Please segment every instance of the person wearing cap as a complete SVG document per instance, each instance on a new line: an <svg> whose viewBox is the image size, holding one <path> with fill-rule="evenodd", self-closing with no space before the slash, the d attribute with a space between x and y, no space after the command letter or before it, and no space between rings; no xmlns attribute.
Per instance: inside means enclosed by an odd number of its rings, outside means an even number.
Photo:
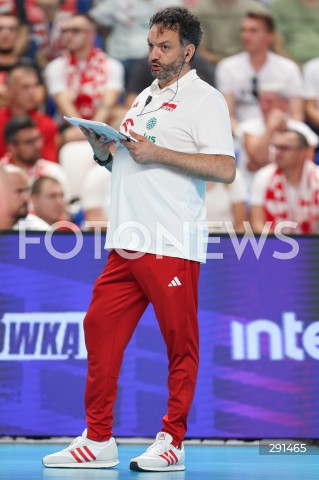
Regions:
<svg viewBox="0 0 319 480"><path fill-rule="evenodd" d="M295 130L287 129L274 132L270 141L273 162L259 170L255 177L252 187L251 198L251 223L254 233L266 233L273 232L277 234L319 234L319 167L308 156L309 145L306 136Z"/></svg>
<svg viewBox="0 0 319 480"><path fill-rule="evenodd" d="M245 178L249 187L253 180L256 171L270 163L269 150L271 139L274 133L288 128L301 133L307 138L308 145L307 158L314 159L314 150L318 144L319 138L310 128L307 124L301 121L291 118L289 111L290 94L285 87L285 84L278 82L268 83L260 86L259 99L262 116L256 116L240 124L238 129L242 143L242 149L239 155L239 167Z"/></svg>

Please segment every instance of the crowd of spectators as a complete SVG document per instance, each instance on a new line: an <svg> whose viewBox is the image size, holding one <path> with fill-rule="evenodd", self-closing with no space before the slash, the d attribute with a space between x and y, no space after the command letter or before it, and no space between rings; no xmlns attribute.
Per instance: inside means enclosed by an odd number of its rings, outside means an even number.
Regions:
<svg viewBox="0 0 319 480"><path fill-rule="evenodd" d="M262 233L266 223L272 233L281 221L295 222L296 226L283 229L293 233L319 233L319 137L319 0L16 0L0 0L0 229L18 229L22 219L24 228L47 230L58 221L74 222L79 228L88 229L96 222L107 224L111 192L111 179L108 171L93 164L87 150L78 147L87 143L80 129L67 123L63 117L72 116L106 122L117 128L136 96L153 81L148 65L147 47L148 20L157 10L171 6L184 6L192 10L201 20L204 33L203 41L192 63L199 76L222 92L229 107L237 160L237 177L232 185L207 183L207 216L211 232L245 231L249 221L254 232ZM68 164L74 164L74 170L65 168L63 152L65 145L69 145Z"/></svg>

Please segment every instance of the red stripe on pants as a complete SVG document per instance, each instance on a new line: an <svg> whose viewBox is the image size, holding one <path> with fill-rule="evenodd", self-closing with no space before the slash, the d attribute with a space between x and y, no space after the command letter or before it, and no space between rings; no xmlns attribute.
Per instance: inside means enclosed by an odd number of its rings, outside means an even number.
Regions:
<svg viewBox="0 0 319 480"><path fill-rule="evenodd" d="M113 408L116 396L118 378L125 349L143 313L150 302L153 304L156 315L167 349L169 364L168 386L169 390L168 413L163 417L163 430L171 434L175 441L179 443L183 440L187 427L187 419L195 390L198 368L198 351L199 345L197 316L199 263L173 257L158 258L152 254L145 254L139 258L132 260L123 257L112 249L104 271L95 283L91 304L84 321L85 339L88 352L88 373L85 399L88 429L88 438L98 441L103 441L112 437ZM167 286L176 275L182 285L174 287Z"/></svg>

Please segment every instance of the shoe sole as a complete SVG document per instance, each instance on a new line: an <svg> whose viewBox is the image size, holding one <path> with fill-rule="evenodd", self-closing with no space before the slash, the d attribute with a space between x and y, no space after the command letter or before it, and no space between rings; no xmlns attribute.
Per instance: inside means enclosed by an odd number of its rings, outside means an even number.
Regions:
<svg viewBox="0 0 319 480"><path fill-rule="evenodd" d="M151 468L140 467L136 461L131 461L130 464L130 470L137 471L156 472L156 471L160 472L177 471L182 471L186 470L184 465L174 465L165 467Z"/></svg>
<svg viewBox="0 0 319 480"><path fill-rule="evenodd" d="M90 462L76 463L60 464L46 464L42 462L45 467L50 468L71 468L80 469L78 468L85 469L94 469L109 468L117 466L119 463L118 459L117 461L109 462L96 462L98 461Z"/></svg>

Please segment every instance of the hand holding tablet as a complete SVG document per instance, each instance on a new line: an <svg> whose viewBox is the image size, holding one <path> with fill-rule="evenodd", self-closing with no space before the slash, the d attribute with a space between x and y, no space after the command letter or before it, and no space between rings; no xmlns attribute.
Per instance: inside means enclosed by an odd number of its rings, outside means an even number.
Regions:
<svg viewBox="0 0 319 480"><path fill-rule="evenodd" d="M114 141L118 143L122 140L134 142L138 142L135 139L120 132L107 124L102 122L98 122L81 118L73 117L68 117L64 116L65 120L73 125L78 126L82 126L89 130L89 129L93 129L96 135L99 136L103 134L110 140Z"/></svg>

